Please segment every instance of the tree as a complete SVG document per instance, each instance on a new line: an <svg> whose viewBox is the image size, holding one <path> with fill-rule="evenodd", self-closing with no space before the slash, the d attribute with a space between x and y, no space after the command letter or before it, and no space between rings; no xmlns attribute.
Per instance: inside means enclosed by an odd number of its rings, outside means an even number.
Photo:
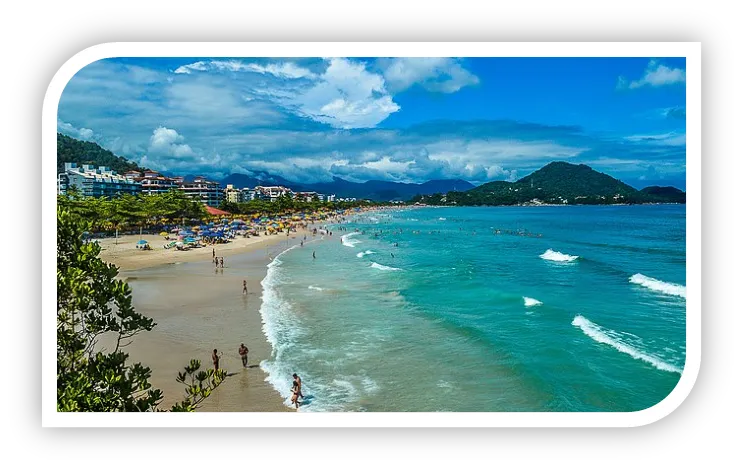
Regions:
<svg viewBox="0 0 743 469"><path fill-rule="evenodd" d="M132 305L131 290L125 281L117 280L118 269L115 265L106 263L99 258L100 248L97 243L85 243L81 237L90 224L61 206L57 211L57 373L57 411L157 411L163 396L161 391L152 387L149 382L151 370L140 363L128 364L128 355L123 350L139 332L152 330L156 325L153 320L135 312ZM186 396L182 401L172 407L171 411L193 411L223 381L225 374L223 370L200 371L200 361L193 359L175 379L186 386ZM99 349L98 340L107 333L116 339L114 350L109 352Z"/></svg>

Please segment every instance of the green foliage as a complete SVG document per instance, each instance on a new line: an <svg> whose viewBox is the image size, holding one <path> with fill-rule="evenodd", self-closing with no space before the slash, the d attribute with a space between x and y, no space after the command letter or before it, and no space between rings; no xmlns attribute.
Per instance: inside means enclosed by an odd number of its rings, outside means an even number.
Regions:
<svg viewBox="0 0 743 469"><path fill-rule="evenodd" d="M60 173L64 171L64 162L72 162L79 165L86 164L91 164L96 166L105 166L110 168L118 173L122 174L128 171L145 171L145 168L141 168L137 164L115 155L111 152L104 149L95 143L78 140L60 133L57 133L57 172Z"/></svg>
<svg viewBox="0 0 743 469"><path fill-rule="evenodd" d="M106 263L99 258L100 248L97 243L87 243L82 240L83 232L90 229L90 224L65 208L58 208L57 213L57 411L93 411L98 412L121 411L157 411L163 396L161 391L152 387L149 382L151 370L139 363L128 364L128 355L122 349L131 343L132 338L140 332L152 330L156 325L153 320L136 312L132 305L131 290L127 283L116 278L119 269L114 265ZM185 399L172 407L172 411L193 411L226 377L222 370L199 371L200 363L193 359L183 373L178 374L177 381L187 385ZM115 338L115 348L109 352L99 349L98 342L105 333Z"/></svg>
<svg viewBox="0 0 743 469"><path fill-rule="evenodd" d="M318 211L322 209L327 211L338 210L342 210L357 207L363 207L385 205L392 205L388 202L374 202L363 200L352 202L321 202L317 196L313 197L312 201L298 200L286 195L278 198L273 202L266 200L256 199L248 202L240 203L233 203L224 201L220 204L219 208L227 211L233 214L246 215L263 215L272 216L303 212L309 213Z"/></svg>
<svg viewBox="0 0 743 469"><path fill-rule="evenodd" d="M444 195L436 194L429 196L417 196L411 201L435 205L517 205L540 204L581 205L630 204L647 203L661 203L676 202L682 199L677 194L672 198L660 193L650 193L639 191L612 177L596 171L585 165L578 165L562 162L554 162L515 182L497 181L487 183L465 192L450 192Z"/></svg>
<svg viewBox="0 0 743 469"><path fill-rule="evenodd" d="M203 204L189 197L176 189L163 194L141 194L135 195L127 194L111 199L103 197L98 198L81 196L77 191L68 191L67 195L58 195L58 207L63 208L90 221L92 230L97 231L120 229L127 227L140 227L156 224L162 219L179 222L183 219L193 220L201 220L207 218L207 213Z"/></svg>

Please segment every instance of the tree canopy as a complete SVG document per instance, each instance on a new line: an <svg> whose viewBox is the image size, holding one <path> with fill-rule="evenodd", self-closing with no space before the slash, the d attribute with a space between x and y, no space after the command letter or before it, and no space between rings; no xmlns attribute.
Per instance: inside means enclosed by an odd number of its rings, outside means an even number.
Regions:
<svg viewBox="0 0 743 469"><path fill-rule="evenodd" d="M60 133L57 133L57 172L60 173L64 171L64 163L69 162L75 163L79 165L86 164L91 164L95 166L105 166L120 174L126 173L128 171L145 171L146 169L139 166L135 163L114 154L112 152L101 147L96 143L78 140Z"/></svg>

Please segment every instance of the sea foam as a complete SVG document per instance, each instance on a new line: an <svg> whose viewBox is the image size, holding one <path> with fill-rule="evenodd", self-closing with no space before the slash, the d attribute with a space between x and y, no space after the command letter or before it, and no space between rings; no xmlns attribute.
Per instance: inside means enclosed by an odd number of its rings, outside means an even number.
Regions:
<svg viewBox="0 0 743 469"><path fill-rule="evenodd" d="M621 352L630 355L632 358L640 360L650 364L660 370L682 374L682 369L674 365L665 362L659 358L636 348L626 343L620 338L621 334L609 329L605 329L580 315L576 315L571 324L579 328L588 336L597 342L608 345Z"/></svg>
<svg viewBox="0 0 743 469"><path fill-rule="evenodd" d="M630 277L629 280L632 283L637 284L654 291L670 295L686 298L686 286L665 282L638 273Z"/></svg>
<svg viewBox="0 0 743 469"><path fill-rule="evenodd" d="M361 258L362 258L367 255L369 255L374 253L376 252L369 250L365 250L367 251L357 253L356 257Z"/></svg>
<svg viewBox="0 0 743 469"><path fill-rule="evenodd" d="M359 234L358 232L353 232L348 234L341 236L342 244L347 247L353 247L359 243L360 242L359 240L351 239L354 235L355 236Z"/></svg>
<svg viewBox="0 0 743 469"><path fill-rule="evenodd" d="M399 271L403 269L388 266L376 263L377 262L372 262L371 266L370 267L380 270L385 271Z"/></svg>
<svg viewBox="0 0 743 469"><path fill-rule="evenodd" d="M308 289L319 291L323 291L324 290L323 288L312 285L308 286Z"/></svg>
<svg viewBox="0 0 743 469"><path fill-rule="evenodd" d="M564 254L558 251L553 251L552 249L548 249L543 253L539 257L543 259L548 260L559 262L570 262L576 260L579 256Z"/></svg>
<svg viewBox="0 0 743 469"><path fill-rule="evenodd" d="M538 306L544 304L540 301L532 298L527 297L523 297L524 302L524 306L527 307Z"/></svg>

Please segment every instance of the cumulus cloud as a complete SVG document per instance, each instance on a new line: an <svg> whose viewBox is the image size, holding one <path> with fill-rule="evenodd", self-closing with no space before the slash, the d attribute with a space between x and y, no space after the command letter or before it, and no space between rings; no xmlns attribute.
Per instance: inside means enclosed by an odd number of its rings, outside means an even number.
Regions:
<svg viewBox="0 0 743 469"><path fill-rule="evenodd" d="M237 60L225 60L201 61L182 66L174 71L178 74L190 74L194 71L237 72L264 75L274 79L250 88L240 97L243 102L249 102L257 99L268 100L296 115L338 128L346 129L374 127L400 108L393 100L385 87L384 78L379 74L369 71L364 62L341 58L324 59L325 70L321 73L315 73L308 69L291 62L279 62L262 64Z"/></svg>
<svg viewBox="0 0 743 469"><path fill-rule="evenodd" d="M579 127L547 125L501 120L426 121L406 128L377 128L378 124L401 108L392 97L403 86L455 88L462 83L438 71L453 63L464 70L464 65L451 59L400 65L388 81L381 64L391 67L395 60L369 62L356 59L335 58L305 60L205 60L184 65L180 72L123 65L115 61L99 61L79 71L65 89L59 107L58 130L76 138L90 138L119 155L156 170L177 174L202 174L214 179L233 172L267 172L293 181L318 182L340 177L358 182L375 179L409 182L457 178L479 183L495 180L513 180L557 159L579 163L594 162L596 170L615 170L634 177L645 170L632 161L651 162L660 171L682 173L685 160L685 134L682 125L676 132L658 131L656 125L628 137L591 136ZM676 118L685 111L682 107L650 110L645 119Z"/></svg>
<svg viewBox="0 0 743 469"><path fill-rule="evenodd" d="M637 80L630 81L621 75L618 79L617 86L618 89L635 89L647 86L656 87L680 83L684 83L686 78L685 70L678 68L671 68L662 64L656 60L651 60L648 65L644 73L643 77Z"/></svg>
<svg viewBox="0 0 743 469"><path fill-rule="evenodd" d="M175 130L160 126L154 130L150 139L149 152L156 155L173 156L177 157L194 156L195 154L189 145L180 143L185 139Z"/></svg>
<svg viewBox="0 0 743 469"><path fill-rule="evenodd" d="M457 60L450 58L395 58L391 59L379 59L377 65L381 68L388 87L391 92L400 92L417 84L430 91L446 93L453 93L466 86L475 85L479 83L478 77L466 70Z"/></svg>
<svg viewBox="0 0 743 469"><path fill-rule="evenodd" d="M75 128L72 124L58 120L57 125L58 131L59 131L65 134L79 139L88 141L93 140L94 134L93 130L88 128Z"/></svg>

